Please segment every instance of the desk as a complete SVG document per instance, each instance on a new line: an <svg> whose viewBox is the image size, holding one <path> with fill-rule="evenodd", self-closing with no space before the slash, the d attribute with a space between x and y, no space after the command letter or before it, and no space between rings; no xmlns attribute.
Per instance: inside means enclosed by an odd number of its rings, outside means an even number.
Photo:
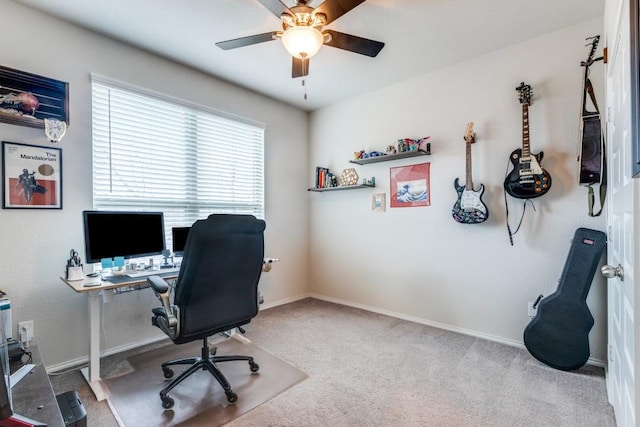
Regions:
<svg viewBox="0 0 640 427"><path fill-rule="evenodd" d="M98 401L106 399L106 391L102 385L100 375L100 335L102 319L100 315L100 298L105 290L117 290L136 286L147 283L147 277L130 278L128 281L124 276L116 276L119 283L114 283L96 278L86 278L82 280L74 281L70 281L63 277L59 278L77 293L88 294L88 298L90 321L90 338L89 367L81 370ZM163 277L166 281L178 278L178 272L162 272L162 270L158 270L156 275ZM267 272L271 270L273 263L280 261L276 258L264 258L262 271Z"/></svg>
<svg viewBox="0 0 640 427"><path fill-rule="evenodd" d="M86 278L82 280L74 281L70 281L63 277L60 277L62 281L72 288L75 292L88 295L88 307L90 318L90 338L89 367L81 370L95 395L98 402L106 398L106 391L102 385L100 375L100 335L102 319L100 313L100 298L105 290L117 290L147 283L147 278L143 277L133 278L123 281L122 276L118 276L120 283L114 283L96 278ZM160 270L156 274L168 280L177 278L179 272L168 273L164 273Z"/></svg>
<svg viewBox="0 0 640 427"><path fill-rule="evenodd" d="M43 365L37 345L31 345L27 350L32 353L32 363L36 365L31 374L28 374L11 389L13 412L15 413L47 424L48 427L64 427L65 423L58 405L57 401L47 374ZM15 367L12 363L11 368Z"/></svg>

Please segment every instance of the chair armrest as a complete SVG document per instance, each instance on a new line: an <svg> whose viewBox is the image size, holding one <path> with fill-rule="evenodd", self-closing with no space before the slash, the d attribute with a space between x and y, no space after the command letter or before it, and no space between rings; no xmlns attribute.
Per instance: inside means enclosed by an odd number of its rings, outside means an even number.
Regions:
<svg viewBox="0 0 640 427"><path fill-rule="evenodd" d="M158 276L150 276L146 278L148 282L154 290L156 292L160 294L168 292L169 286L167 282L165 280Z"/></svg>
<svg viewBox="0 0 640 427"><path fill-rule="evenodd" d="M148 282L160 298L167 317L168 326L173 327L177 326L178 321L175 316L169 301L169 285L165 280L158 276L150 276L146 278Z"/></svg>

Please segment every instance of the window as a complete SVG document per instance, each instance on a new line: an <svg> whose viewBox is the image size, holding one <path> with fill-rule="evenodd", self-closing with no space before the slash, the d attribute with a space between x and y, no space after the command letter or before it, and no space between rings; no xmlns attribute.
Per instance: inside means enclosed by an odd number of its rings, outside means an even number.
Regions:
<svg viewBox="0 0 640 427"><path fill-rule="evenodd" d="M92 74L93 172L93 208L103 210L143 210L164 212L167 247L171 248L171 227L188 225L213 213L251 214L264 219L264 126L158 94L127 86Z"/></svg>

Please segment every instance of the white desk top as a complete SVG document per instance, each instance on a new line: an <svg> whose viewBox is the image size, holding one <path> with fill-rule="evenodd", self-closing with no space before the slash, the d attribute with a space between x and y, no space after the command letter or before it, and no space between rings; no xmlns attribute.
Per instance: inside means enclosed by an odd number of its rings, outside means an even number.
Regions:
<svg viewBox="0 0 640 427"><path fill-rule="evenodd" d="M81 293L85 293L110 289L116 289L140 284L147 283L147 276L143 277L131 278L122 282L114 283L104 280L99 277L86 277L82 280L76 280L72 281L68 280L63 275L59 278L76 292ZM263 272L267 272L271 270L272 263L280 261L276 258L264 258L263 265ZM156 273L165 279L174 279L178 277L178 272L171 274L164 273L161 269Z"/></svg>
<svg viewBox="0 0 640 427"><path fill-rule="evenodd" d="M76 292L81 293L85 293L110 289L115 289L145 283L147 283L147 277L129 278L131 279L118 283L114 283L104 280L99 277L92 278L90 277L86 277L82 280L77 280L73 281L67 280L63 275L59 278ZM163 275L163 279L170 279L177 278L178 274L176 271L175 275ZM158 275L162 275L162 271L158 271Z"/></svg>

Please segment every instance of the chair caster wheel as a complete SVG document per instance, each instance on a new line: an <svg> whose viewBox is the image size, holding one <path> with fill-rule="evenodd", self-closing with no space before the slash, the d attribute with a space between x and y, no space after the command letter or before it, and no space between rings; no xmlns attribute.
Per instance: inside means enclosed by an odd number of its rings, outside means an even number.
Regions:
<svg viewBox="0 0 640 427"><path fill-rule="evenodd" d="M259 371L259 365L257 363L253 362L249 362L250 367L250 371L253 373L255 373Z"/></svg>
<svg viewBox="0 0 640 427"><path fill-rule="evenodd" d="M232 404L236 402L237 402L238 398L237 394L232 391L228 391L230 392L226 392L226 395L228 403Z"/></svg>
<svg viewBox="0 0 640 427"><path fill-rule="evenodd" d="M165 409L170 409L174 406L174 402L175 403L173 399L167 396L163 397L161 397L162 403L162 407Z"/></svg>
<svg viewBox="0 0 640 427"><path fill-rule="evenodd" d="M168 368L163 368L163 374L165 379L169 379L172 378L174 374L173 370L172 370Z"/></svg>

